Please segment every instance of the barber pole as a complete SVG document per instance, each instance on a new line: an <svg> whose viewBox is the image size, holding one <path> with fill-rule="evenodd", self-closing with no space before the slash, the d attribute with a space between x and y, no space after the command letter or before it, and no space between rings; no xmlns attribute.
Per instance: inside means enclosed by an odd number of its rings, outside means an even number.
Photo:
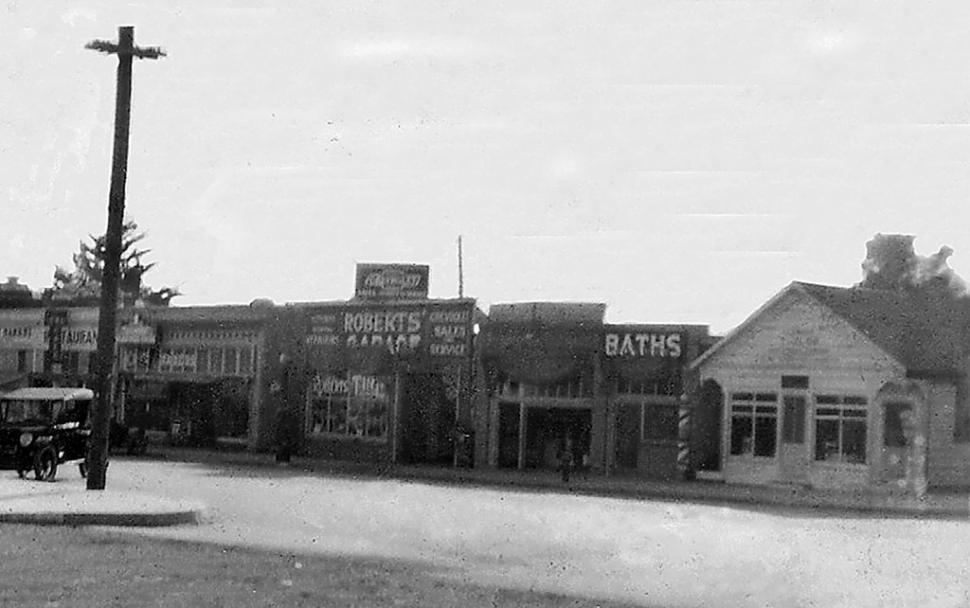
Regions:
<svg viewBox="0 0 970 608"><path fill-rule="evenodd" d="M691 422L689 406L686 399L682 399L679 411L678 430L678 455L677 460L678 470L682 479L687 479L691 472L690 461L690 428Z"/></svg>

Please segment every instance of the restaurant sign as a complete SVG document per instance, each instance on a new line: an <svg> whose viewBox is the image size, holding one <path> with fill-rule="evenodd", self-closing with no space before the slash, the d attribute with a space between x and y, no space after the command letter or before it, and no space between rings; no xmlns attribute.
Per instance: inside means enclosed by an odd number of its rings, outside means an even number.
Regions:
<svg viewBox="0 0 970 608"><path fill-rule="evenodd" d="M369 299L424 299L428 297L430 267L426 265L396 264L358 264L356 268L356 286L355 293L358 298Z"/></svg>

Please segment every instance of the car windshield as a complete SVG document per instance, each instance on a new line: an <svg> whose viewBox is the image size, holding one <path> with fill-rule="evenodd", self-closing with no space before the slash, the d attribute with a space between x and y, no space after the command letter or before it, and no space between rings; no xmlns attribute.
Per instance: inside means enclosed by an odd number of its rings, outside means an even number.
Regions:
<svg viewBox="0 0 970 608"><path fill-rule="evenodd" d="M0 406L0 420L6 423L41 422L42 423L50 421L52 413L52 404L50 401L28 400L4 400Z"/></svg>

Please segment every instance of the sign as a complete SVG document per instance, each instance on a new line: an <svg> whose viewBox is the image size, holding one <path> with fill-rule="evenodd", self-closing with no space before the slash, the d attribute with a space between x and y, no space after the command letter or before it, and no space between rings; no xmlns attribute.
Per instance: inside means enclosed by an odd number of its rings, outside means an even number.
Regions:
<svg viewBox="0 0 970 608"><path fill-rule="evenodd" d="M431 356L440 356L463 357L469 355L469 347L471 327L471 311L466 309L436 310L429 312L428 317L429 332L428 347Z"/></svg>
<svg viewBox="0 0 970 608"><path fill-rule="evenodd" d="M668 333L639 332L635 333L605 333L604 353L607 357L652 358L665 358L676 359L681 357L682 351L682 338L680 333Z"/></svg>
<svg viewBox="0 0 970 608"><path fill-rule="evenodd" d="M382 348L393 354L422 353L437 357L464 357L470 354L472 314L469 304L428 305L394 305L389 303L385 305L357 306L345 306L310 312L310 329L305 340L308 348L334 352L344 349Z"/></svg>
<svg viewBox="0 0 970 608"><path fill-rule="evenodd" d="M356 270L356 285L355 294L358 298L367 299L427 299L429 291L429 281L430 267L426 265L386 264L358 264Z"/></svg>
<svg viewBox="0 0 970 608"><path fill-rule="evenodd" d="M309 389L311 395L317 398L327 396L345 396L366 397L381 399L387 397L388 393L385 383L377 376L352 374L349 378L338 375L317 375L312 379Z"/></svg>
<svg viewBox="0 0 970 608"><path fill-rule="evenodd" d="M155 329L151 326L139 323L134 323L121 326L118 331L116 340L118 344L123 344L136 345L141 344L145 345L150 344L154 344L156 339Z"/></svg>

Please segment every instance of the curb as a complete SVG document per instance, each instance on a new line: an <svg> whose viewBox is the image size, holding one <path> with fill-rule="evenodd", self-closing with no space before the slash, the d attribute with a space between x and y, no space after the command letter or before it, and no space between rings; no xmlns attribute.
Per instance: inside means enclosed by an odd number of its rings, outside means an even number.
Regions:
<svg viewBox="0 0 970 608"><path fill-rule="evenodd" d="M167 527L181 525L198 524L204 517L205 509L200 506L173 510L140 512L108 511L104 512L90 511L81 511L77 512L44 510L33 512L23 509L15 511L0 512L0 523L52 526L74 526L147 527Z"/></svg>

